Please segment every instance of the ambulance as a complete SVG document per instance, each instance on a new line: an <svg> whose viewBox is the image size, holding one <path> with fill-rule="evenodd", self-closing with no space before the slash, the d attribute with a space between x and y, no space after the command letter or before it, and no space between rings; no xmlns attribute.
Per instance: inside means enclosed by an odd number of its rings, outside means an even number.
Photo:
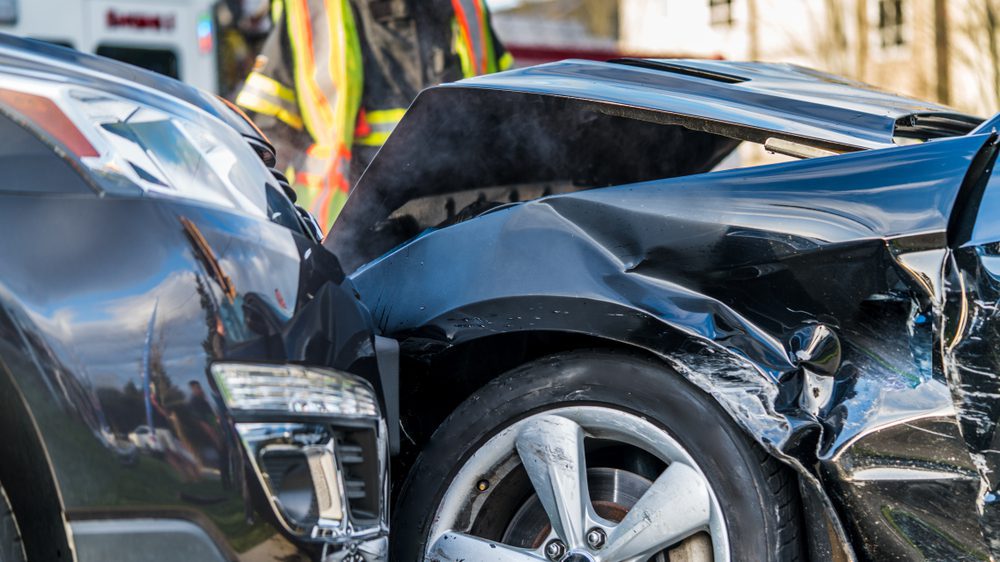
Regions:
<svg viewBox="0 0 1000 562"><path fill-rule="evenodd" d="M216 11L219 0L0 0L0 31L42 40L115 59L152 70L214 93L219 93L223 86L220 82L220 59L217 48Z"/></svg>

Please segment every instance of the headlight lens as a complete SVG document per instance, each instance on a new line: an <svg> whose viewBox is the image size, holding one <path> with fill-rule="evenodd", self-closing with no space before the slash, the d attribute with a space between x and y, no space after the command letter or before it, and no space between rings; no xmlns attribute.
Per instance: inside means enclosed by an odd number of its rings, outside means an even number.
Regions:
<svg viewBox="0 0 1000 562"><path fill-rule="evenodd" d="M212 366L212 372L227 405L231 411L250 411L258 413L286 413L290 414L378 419L379 411L374 392L370 385L361 379L351 375L332 370L308 368L292 365L256 365L219 363Z"/></svg>
<svg viewBox="0 0 1000 562"><path fill-rule="evenodd" d="M134 185L147 194L181 197L237 209L258 216L266 216L267 203L264 185L275 182L267 169L242 138L228 126L179 102L167 104L155 99L139 101L81 86L15 75L4 75L0 98L54 138L66 144L67 128L73 127L85 141L86 150L69 149L96 177ZM25 111L26 105L10 102L25 96L52 102L56 115Z"/></svg>

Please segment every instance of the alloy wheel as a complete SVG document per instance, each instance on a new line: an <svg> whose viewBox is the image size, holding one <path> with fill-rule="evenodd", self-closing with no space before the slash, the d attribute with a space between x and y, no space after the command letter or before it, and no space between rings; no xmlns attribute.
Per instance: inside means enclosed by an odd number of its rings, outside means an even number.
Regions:
<svg viewBox="0 0 1000 562"><path fill-rule="evenodd" d="M519 562L719 561L729 560L728 539L720 505L709 483L690 454L667 432L644 419L622 410L599 406L575 406L539 412L504 429L475 451L454 476L438 507L429 536L425 559L440 562L467 560ZM601 447L618 455L634 451L642 458L650 458L645 471L612 466L600 458Z"/></svg>

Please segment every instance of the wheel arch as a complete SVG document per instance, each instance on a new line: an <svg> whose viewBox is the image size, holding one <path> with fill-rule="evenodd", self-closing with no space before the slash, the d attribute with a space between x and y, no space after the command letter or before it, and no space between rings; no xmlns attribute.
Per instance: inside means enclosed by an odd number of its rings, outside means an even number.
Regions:
<svg viewBox="0 0 1000 562"><path fill-rule="evenodd" d="M61 494L54 475L51 461L31 409L24 396L18 383L18 376L8 360L0 352L0 460L0 479L19 524L24 547L29 560L74 560L65 518L65 512ZM0 307L0 323L5 312Z"/></svg>
<svg viewBox="0 0 1000 562"><path fill-rule="evenodd" d="M853 550L838 514L820 483L798 459L778 449L776 438L784 419L778 415L753 418L754 412L719 398L733 393L715 392L715 384L730 384L732 372L755 378L744 380L749 389L772 396L788 393L762 369L755 369L751 361L731 350L710 346L704 341L641 311L616 303L537 295L528 297L467 305L444 314L416 330L394 335L402 341L401 418L404 446L394 470L404 476L423 444L450 413L484 385L513 368L557 353L587 349L611 350L636 355L664 365L664 377L677 373L709 395L751 439L762 445L768 453L798 472L805 511L814 514L807 518L806 530L810 551L823 558L854 560ZM516 309L537 311L528 322L498 327ZM499 315L499 306L509 312ZM800 449L810 451L809 443Z"/></svg>
<svg viewBox="0 0 1000 562"><path fill-rule="evenodd" d="M784 422L776 417L751 425L746 417L734 413L732 405L720 400L712 385L719 382L716 372L739 370L751 383L773 395L778 393L780 384L761 369L754 370L754 362L733 351L709 344L703 339L687 333L643 311L615 302L556 296L535 295L467 304L443 314L420 327L391 335L400 341L403 360L401 390L404 397L404 424L418 413L425 420L436 420L433 427L479 388L503 373L528 362L561 352L591 348L614 350L636 354L665 366L664 376L671 376L669 370L675 371L710 395L750 437L768 449L774 449L778 442L770 436L778 430L770 425ZM707 349L712 361L699 363L697 356Z"/></svg>
<svg viewBox="0 0 1000 562"><path fill-rule="evenodd" d="M401 379L402 412L401 421L405 434L403 441L420 448L445 418L477 390L504 373L523 364L565 351L588 349L618 350L641 355L652 360L663 361L661 357L646 348L631 343L597 335L557 330L534 330L500 333L482 334L478 337L468 339L430 357L421 357L404 352Z"/></svg>

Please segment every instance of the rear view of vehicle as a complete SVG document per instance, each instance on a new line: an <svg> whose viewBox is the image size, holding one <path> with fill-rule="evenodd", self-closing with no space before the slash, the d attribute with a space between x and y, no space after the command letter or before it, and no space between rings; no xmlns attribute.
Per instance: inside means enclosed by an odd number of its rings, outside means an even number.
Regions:
<svg viewBox="0 0 1000 562"><path fill-rule="evenodd" d="M387 476L388 438L382 394L394 371L392 343L374 336L370 317L339 268L264 162L270 158L265 140L226 106L179 84L142 74L145 85L104 74L109 62L67 52L46 58L38 44L3 37L0 48L0 278L0 562L71 560L229 561L234 560L384 560L387 543Z"/></svg>

